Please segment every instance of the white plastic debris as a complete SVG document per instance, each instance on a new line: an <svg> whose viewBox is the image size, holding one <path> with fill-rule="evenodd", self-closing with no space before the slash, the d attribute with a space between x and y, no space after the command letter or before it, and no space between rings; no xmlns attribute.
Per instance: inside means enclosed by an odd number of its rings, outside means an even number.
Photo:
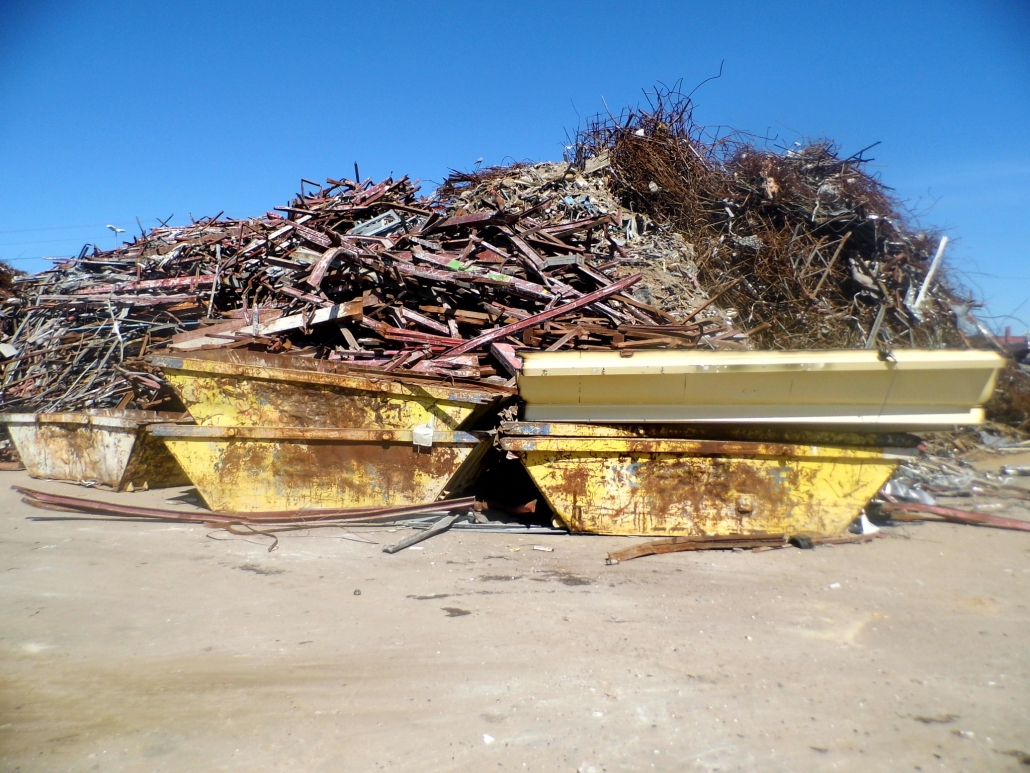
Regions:
<svg viewBox="0 0 1030 773"><path fill-rule="evenodd" d="M864 535L867 534L872 534L880 531L879 527L878 527L869 520L865 512L863 511L860 516L860 533Z"/></svg>
<svg viewBox="0 0 1030 773"><path fill-rule="evenodd" d="M434 427L429 424L422 424L413 428L412 433L413 444L422 447L432 447L433 443Z"/></svg>

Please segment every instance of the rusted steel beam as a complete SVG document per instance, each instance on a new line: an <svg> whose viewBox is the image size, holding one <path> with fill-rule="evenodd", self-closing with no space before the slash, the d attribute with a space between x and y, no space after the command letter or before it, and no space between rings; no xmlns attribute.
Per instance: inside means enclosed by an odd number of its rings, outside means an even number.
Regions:
<svg viewBox="0 0 1030 773"><path fill-rule="evenodd" d="M788 544L788 535L770 535L766 536L752 535L718 535L707 537L676 537L648 541L631 547L609 553L606 562L611 565L641 557L678 552L702 550L722 550L751 549L761 547L780 547Z"/></svg>
<svg viewBox="0 0 1030 773"><path fill-rule="evenodd" d="M395 262L392 267L405 276L431 280L447 284L461 281L482 284L506 287L515 295L532 299L548 301L553 300L555 295L540 285L493 271L480 271L476 272L436 269L428 268L404 262Z"/></svg>
<svg viewBox="0 0 1030 773"><path fill-rule="evenodd" d="M105 304L109 303L132 306L153 306L188 302L197 300L197 296L190 294L146 295L102 294L90 294L60 295L38 295L37 300L42 303L89 304Z"/></svg>
<svg viewBox="0 0 1030 773"><path fill-rule="evenodd" d="M869 542L879 537L877 533L858 535L844 535L829 537L817 537L791 538L787 535L718 535L698 537L675 537L648 541L625 549L609 553L605 564L612 565L642 557L679 552L706 550L768 550L792 546L813 547L819 545Z"/></svg>
<svg viewBox="0 0 1030 773"><path fill-rule="evenodd" d="M389 325L364 316L361 321L363 325L382 335L389 340L404 341L447 347L463 340L449 337L438 336L426 333L398 328Z"/></svg>
<svg viewBox="0 0 1030 773"><path fill-rule="evenodd" d="M332 246L332 242L329 237L315 230L299 224L295 223L293 227L296 233L304 239L308 241L328 249Z"/></svg>
<svg viewBox="0 0 1030 773"><path fill-rule="evenodd" d="M880 510L896 520L940 520L952 523L1030 532L1030 522L950 508L912 503L881 503Z"/></svg>
<svg viewBox="0 0 1030 773"><path fill-rule="evenodd" d="M579 309L627 289L642 278L642 274L635 274L563 305L482 335L443 353L442 357L446 358L460 355L508 336L517 334L523 330Z"/></svg>
<svg viewBox="0 0 1030 773"><path fill-rule="evenodd" d="M210 286L216 277L212 274L201 276L172 277L164 279L141 280L105 285L96 285L74 291L73 295L97 295L103 293L109 293L124 292L134 290L148 290L179 289L183 288L196 289L203 286Z"/></svg>
<svg viewBox="0 0 1030 773"><path fill-rule="evenodd" d="M253 512L243 515L216 511L206 512L187 512L175 510L122 505L83 498L58 495L13 485L11 489L25 495L27 503L35 505L46 504L59 506L69 510L114 516L194 522L237 523L288 523L336 520L405 518L428 513L469 510L476 507L476 499L472 497L394 507L354 508Z"/></svg>
<svg viewBox="0 0 1030 773"><path fill-rule="evenodd" d="M418 312L406 307L399 307L398 312L404 319L427 328L443 335L447 335L450 331L447 325L438 322Z"/></svg>

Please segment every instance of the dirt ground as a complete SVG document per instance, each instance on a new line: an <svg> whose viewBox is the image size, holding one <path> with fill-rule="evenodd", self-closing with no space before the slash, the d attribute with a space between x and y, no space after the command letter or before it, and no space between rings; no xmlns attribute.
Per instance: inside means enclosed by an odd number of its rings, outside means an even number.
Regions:
<svg viewBox="0 0 1030 773"><path fill-rule="evenodd" d="M657 556L605 567L605 554L636 539L448 533L392 556L379 548L404 534L336 531L285 537L271 554L264 539L233 537L198 526L79 520L25 506L9 485L156 506L179 502L184 489L117 495L0 472L0 764L5 771L583 771L1020 771L1030 763L1030 534L941 524L908 524L869 544L760 552L713 552Z"/></svg>

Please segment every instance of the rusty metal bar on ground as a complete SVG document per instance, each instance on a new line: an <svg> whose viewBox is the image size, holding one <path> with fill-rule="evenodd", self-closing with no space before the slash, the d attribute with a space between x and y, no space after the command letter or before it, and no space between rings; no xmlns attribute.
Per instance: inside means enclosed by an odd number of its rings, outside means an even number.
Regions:
<svg viewBox="0 0 1030 773"><path fill-rule="evenodd" d="M1030 522L950 508L912 503L884 503L879 506L881 511L889 516L892 520L925 521L937 520L964 525L971 525L1019 531L1030 532Z"/></svg>
<svg viewBox="0 0 1030 773"><path fill-rule="evenodd" d="M35 506L48 505L105 515L205 523L316 523L329 520L352 520L365 519L394 520L423 514L450 511L466 511L475 507L476 499L472 497L396 507L359 508L265 512L249 513L243 515L221 512L202 512L194 513L172 510L121 505L83 498L53 494L13 485L12 489L24 495L27 503Z"/></svg>
<svg viewBox="0 0 1030 773"><path fill-rule="evenodd" d="M793 546L805 546L848 544L872 541L880 535L872 534L831 536L827 537L791 537L787 535L719 535L695 537L676 537L654 540L608 554L606 564L611 565L645 556L687 551L710 550L772 549Z"/></svg>

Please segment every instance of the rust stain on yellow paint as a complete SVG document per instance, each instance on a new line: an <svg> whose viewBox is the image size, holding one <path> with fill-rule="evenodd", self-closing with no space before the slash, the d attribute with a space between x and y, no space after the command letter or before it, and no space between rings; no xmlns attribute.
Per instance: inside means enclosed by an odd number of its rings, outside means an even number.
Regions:
<svg viewBox="0 0 1030 773"><path fill-rule="evenodd" d="M413 445L410 432L312 429L196 427L164 432L163 439L212 510L234 512L386 506L431 502L457 493L476 473L490 443L467 433L437 433L431 448Z"/></svg>
<svg viewBox="0 0 1030 773"><path fill-rule="evenodd" d="M519 455L550 506L572 532L624 535L700 536L704 535L773 534L828 536L841 534L890 476L900 460L877 449L658 438L560 437L560 425L554 425L548 437L505 437L501 446Z"/></svg>
<svg viewBox="0 0 1030 773"><path fill-rule="evenodd" d="M106 409L93 411L43 414L8 414L0 418L8 430L30 475L35 478L98 483L120 490L177 486L189 483L186 474L161 442L147 433L144 428L158 422L179 420L180 416L141 411Z"/></svg>
<svg viewBox="0 0 1030 773"><path fill-rule="evenodd" d="M441 379L411 374L402 375L341 365L329 361L240 352L216 352L204 357L153 357L198 424L208 426L327 427L370 427L406 430L427 423L443 431L470 427L480 415L514 392L510 389L486 385L450 384Z"/></svg>

